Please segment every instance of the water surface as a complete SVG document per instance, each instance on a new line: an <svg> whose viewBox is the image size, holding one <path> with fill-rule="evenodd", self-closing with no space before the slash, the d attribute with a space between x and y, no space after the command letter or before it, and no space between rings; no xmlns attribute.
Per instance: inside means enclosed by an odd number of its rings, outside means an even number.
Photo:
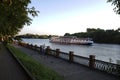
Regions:
<svg viewBox="0 0 120 80"><path fill-rule="evenodd" d="M42 45L49 46L53 49L55 49L59 48L61 51L69 53L67 52L72 51L74 51L74 54L86 57L89 57L89 55L94 55L96 56L96 60L97 59L109 62L111 61L112 63L116 63L117 60L120 60L120 45L112 44L99 44L95 43L91 46L85 45L77 45L63 44L50 43L49 40L50 39L23 39L23 41L28 43L31 44L35 45L35 44L39 46Z"/></svg>

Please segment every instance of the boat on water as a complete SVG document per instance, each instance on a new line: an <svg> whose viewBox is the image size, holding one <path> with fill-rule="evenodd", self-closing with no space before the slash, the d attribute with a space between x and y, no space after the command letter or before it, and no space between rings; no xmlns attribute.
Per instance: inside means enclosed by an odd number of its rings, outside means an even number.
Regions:
<svg viewBox="0 0 120 80"><path fill-rule="evenodd" d="M76 44L85 45L89 45L93 44L93 42L91 38L78 38L75 36L62 36L58 37L51 37L50 42L53 43L57 43L70 44Z"/></svg>

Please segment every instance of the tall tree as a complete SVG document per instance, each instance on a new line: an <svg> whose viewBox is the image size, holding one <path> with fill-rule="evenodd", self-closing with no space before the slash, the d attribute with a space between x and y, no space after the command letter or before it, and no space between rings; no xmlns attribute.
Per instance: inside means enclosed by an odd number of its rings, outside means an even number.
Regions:
<svg viewBox="0 0 120 80"><path fill-rule="evenodd" d="M33 16L33 17L37 16L37 12L39 11L36 11L34 7L29 8L28 6L31 2L31 0L0 0L0 33L3 38L3 36L5 37L12 36L19 32L23 27L25 25L30 25L32 21L32 19L28 16L29 14Z"/></svg>
<svg viewBox="0 0 120 80"><path fill-rule="evenodd" d="M106 2L111 2L113 6L114 5L115 6L114 9L115 12L120 15L120 0L109 0Z"/></svg>

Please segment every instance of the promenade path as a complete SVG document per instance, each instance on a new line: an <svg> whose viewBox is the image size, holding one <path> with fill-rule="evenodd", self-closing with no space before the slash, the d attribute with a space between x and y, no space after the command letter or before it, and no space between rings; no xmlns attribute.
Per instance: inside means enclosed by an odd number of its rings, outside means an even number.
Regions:
<svg viewBox="0 0 120 80"><path fill-rule="evenodd" d="M16 47L27 54L40 62L40 63L49 67L58 73L62 76L63 76L65 80L120 80L118 77L110 75L106 73L96 70L92 70L86 67L79 65L80 64L70 63L68 62L59 58L56 58L52 56L49 56L41 54L39 52L28 49L23 47L17 46Z"/></svg>
<svg viewBox="0 0 120 80"><path fill-rule="evenodd" d="M0 43L0 80L31 80L28 76L23 70L20 65L19 65L8 51L3 45L4 44Z"/></svg>

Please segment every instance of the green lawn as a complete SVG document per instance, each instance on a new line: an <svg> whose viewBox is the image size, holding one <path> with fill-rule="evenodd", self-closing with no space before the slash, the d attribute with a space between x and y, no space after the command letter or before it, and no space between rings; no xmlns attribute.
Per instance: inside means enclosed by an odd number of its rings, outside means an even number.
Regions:
<svg viewBox="0 0 120 80"><path fill-rule="evenodd" d="M63 80L63 77L62 77L57 73L49 68L43 65L42 65L37 61L31 57L27 55L18 49L10 45L7 46L11 51L23 64L29 71L29 73L30 71L32 75L38 80Z"/></svg>

